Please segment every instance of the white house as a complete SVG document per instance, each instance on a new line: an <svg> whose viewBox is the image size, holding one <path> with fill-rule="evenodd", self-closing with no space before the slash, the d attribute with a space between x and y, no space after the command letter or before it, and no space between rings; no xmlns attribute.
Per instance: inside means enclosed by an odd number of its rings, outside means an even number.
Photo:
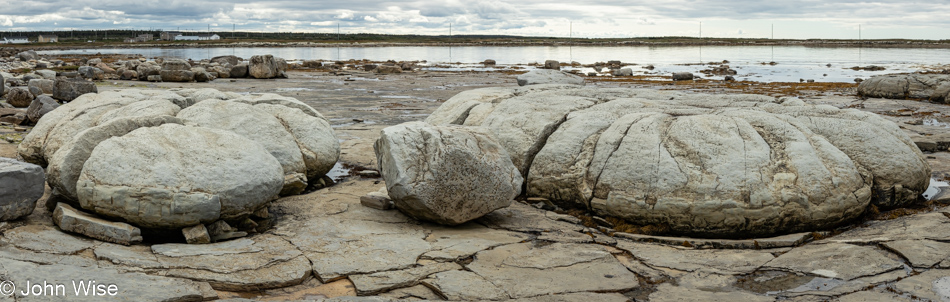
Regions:
<svg viewBox="0 0 950 302"><path fill-rule="evenodd" d="M175 41L182 40L196 41L203 40L220 40L220 36L216 34L212 34L214 35L207 35L189 36L181 35L173 37Z"/></svg>
<svg viewBox="0 0 950 302"><path fill-rule="evenodd" d="M29 41L27 37L18 36L16 37L3 37L3 43L6 44L24 44L29 43Z"/></svg>

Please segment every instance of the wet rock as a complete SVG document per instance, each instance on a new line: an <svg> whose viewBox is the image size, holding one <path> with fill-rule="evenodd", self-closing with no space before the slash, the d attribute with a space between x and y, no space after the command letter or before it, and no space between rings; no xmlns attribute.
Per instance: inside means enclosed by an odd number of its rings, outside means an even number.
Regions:
<svg viewBox="0 0 950 302"><path fill-rule="evenodd" d="M692 73L686 72L676 72L672 74L672 80L675 81L688 81L693 80L694 76Z"/></svg>
<svg viewBox="0 0 950 302"><path fill-rule="evenodd" d="M28 89L20 88L13 88L7 93L6 98L7 102L17 108L25 108L29 106L32 102L34 98Z"/></svg>
<svg viewBox="0 0 950 302"><path fill-rule="evenodd" d="M422 279L431 274L462 269L461 266L453 262L446 263L434 263L420 266L404 270L381 272L370 274L351 275L349 278L353 283L359 295L371 295L392 289L416 285Z"/></svg>
<svg viewBox="0 0 950 302"><path fill-rule="evenodd" d="M29 81L28 86L30 91L34 96L38 96L44 94L53 94L54 80L38 79L33 79Z"/></svg>
<svg viewBox="0 0 950 302"><path fill-rule="evenodd" d="M286 69L286 62L279 58L276 58L269 54L265 55L253 55L249 61L247 74L251 77L259 79L267 79L287 76L283 73Z"/></svg>
<svg viewBox="0 0 950 302"><path fill-rule="evenodd" d="M719 237L729 234L765 236L777 233L809 231L840 224L860 215L870 202L879 207L893 207L913 202L929 180L929 165L907 135L891 122L870 113L810 105L791 100L749 95L704 95L650 90L577 88L562 86L538 86L533 91L492 89L470 91L449 99L426 120L432 122L486 127L506 150L527 181L527 195L548 198L559 206L587 208L600 215L619 217L645 224L669 224L673 231ZM814 183L788 196L780 183L800 185ZM793 200L825 200L802 208L787 202ZM887 139L889 148L870 147L866 142ZM783 145L783 157L776 157L771 154L777 144ZM780 167L796 166L793 170L760 169L755 167ZM702 194L711 201L695 203L695 194ZM801 130L794 133L785 131L790 127ZM668 213L653 212L659 209L669 209ZM798 213L792 218L782 213Z"/></svg>
<svg viewBox="0 0 950 302"><path fill-rule="evenodd" d="M59 228L64 231L76 233L100 240L127 245L143 242L140 229L125 223L107 221L90 215L77 210L63 203L58 203L53 214L53 220Z"/></svg>
<svg viewBox="0 0 950 302"><path fill-rule="evenodd" d="M937 269L924 272L918 275L906 278L896 283L893 288L900 292L909 294L913 297L920 299L925 299L931 301L945 301L950 300L950 270Z"/></svg>
<svg viewBox="0 0 950 302"><path fill-rule="evenodd" d="M558 61L554 60L546 60L544 64L544 69L556 70L560 70L560 64Z"/></svg>
<svg viewBox="0 0 950 302"><path fill-rule="evenodd" d="M766 267L774 268L846 280L852 280L860 277L876 275L901 268L903 263L888 256L882 251L874 247L835 243L827 244L811 244L794 249L769 262ZM827 259L838 259L835 261L827 261Z"/></svg>
<svg viewBox="0 0 950 302"><path fill-rule="evenodd" d="M211 243L211 238L205 226L199 223L198 225L190 227L183 228L182 233L188 244L206 244Z"/></svg>
<svg viewBox="0 0 950 302"><path fill-rule="evenodd" d="M96 93L99 91L94 83L80 80L58 79L54 83L53 98L61 101L68 102L72 101L84 94L91 93Z"/></svg>
<svg viewBox="0 0 950 302"><path fill-rule="evenodd" d="M45 174L42 167L32 164L18 161L10 158L0 157L0 221L7 221L16 219L31 214L35 208L37 200L42 197L45 191Z"/></svg>
<svg viewBox="0 0 950 302"><path fill-rule="evenodd" d="M584 86L584 78L555 70L542 69L544 70L532 70L527 73L523 74L517 76L517 82L519 86L546 84L562 84L579 85Z"/></svg>
<svg viewBox="0 0 950 302"><path fill-rule="evenodd" d="M277 195L283 182L280 165L262 146L235 133L221 130L171 124L156 127L140 128L126 135L109 139L97 145L85 163L77 183L78 198L82 207L102 215L118 217L142 227L153 228L178 228L212 222L219 219L249 214ZM159 175L176 174L174 181L156 179ZM121 171L114 170L116 166L123 167ZM152 154L165 154L157 158ZM186 191L180 188L191 188Z"/></svg>
<svg viewBox="0 0 950 302"><path fill-rule="evenodd" d="M639 287L636 275L630 272L609 253L599 246L557 243L549 245L536 246L531 243L519 243L479 252L472 263L466 268L501 288L510 298L522 298L553 294L588 291L607 292L622 292Z"/></svg>
<svg viewBox="0 0 950 302"><path fill-rule="evenodd" d="M456 225L475 219L500 208L506 207L521 192L522 176L512 164L507 153L492 137L482 130L452 126L432 126L422 122L414 122L386 128L381 133L381 137L374 146L379 166L387 185L387 189L397 209L418 219L451 225ZM419 166L418 158L425 158L425 166Z"/></svg>
<svg viewBox="0 0 950 302"><path fill-rule="evenodd" d="M499 288L477 274L468 271L460 270L451 270L432 275L428 279L421 281L428 287L438 292L440 296L446 297L449 301L501 300L511 298Z"/></svg>
<svg viewBox="0 0 950 302"><path fill-rule="evenodd" d="M724 79L724 81L735 81L735 78L732 76L725 76Z"/></svg>

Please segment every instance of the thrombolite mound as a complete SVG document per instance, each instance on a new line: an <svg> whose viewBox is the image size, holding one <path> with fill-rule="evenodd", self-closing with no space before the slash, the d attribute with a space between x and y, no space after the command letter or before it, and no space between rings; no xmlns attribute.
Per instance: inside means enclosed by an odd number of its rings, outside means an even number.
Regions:
<svg viewBox="0 0 950 302"><path fill-rule="evenodd" d="M563 206L586 208L598 214L620 217L639 224L667 224L675 232L703 236L749 236L818 229L837 225L861 215L870 204L890 208L913 202L928 186L931 169L913 142L896 125L873 114L849 109L808 105L795 98L778 99L756 95L712 95L638 89L605 89L558 85L541 85L532 87L479 89L463 92L445 102L426 121L430 123L485 126L504 147L525 178L527 196L545 197Z"/></svg>
<svg viewBox="0 0 950 302"><path fill-rule="evenodd" d="M297 100L273 95L242 95L209 89L195 89L163 91L130 89L85 95L46 114L18 147L18 155L27 162L48 166L48 183L62 195L77 202L85 209L105 216L116 217L145 228L177 228L247 215L277 197L277 193L296 194L306 187L308 179L318 179L330 170L339 157L339 143L330 125L316 110Z"/></svg>
<svg viewBox="0 0 950 302"><path fill-rule="evenodd" d="M897 99L913 98L914 99L928 99L935 102L950 103L950 75L940 74L893 74L885 75L875 76L861 82L857 88L860 95L868 97L875 97Z"/></svg>

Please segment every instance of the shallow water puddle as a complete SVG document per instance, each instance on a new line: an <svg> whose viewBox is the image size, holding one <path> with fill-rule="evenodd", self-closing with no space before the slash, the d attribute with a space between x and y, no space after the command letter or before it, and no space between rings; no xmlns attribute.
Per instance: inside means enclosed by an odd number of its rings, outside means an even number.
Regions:
<svg viewBox="0 0 950 302"><path fill-rule="evenodd" d="M950 123L941 121L937 119L925 119L921 122L926 126L936 126L941 127L950 128Z"/></svg>
<svg viewBox="0 0 950 302"><path fill-rule="evenodd" d="M930 200L937 196L944 191L950 190L950 184L946 181L939 181L933 178L931 178L929 187L922 195L926 200Z"/></svg>
<svg viewBox="0 0 950 302"><path fill-rule="evenodd" d="M333 168L325 175L330 178L335 182L339 182L345 178L350 176L351 169L344 167L341 162L336 162Z"/></svg>

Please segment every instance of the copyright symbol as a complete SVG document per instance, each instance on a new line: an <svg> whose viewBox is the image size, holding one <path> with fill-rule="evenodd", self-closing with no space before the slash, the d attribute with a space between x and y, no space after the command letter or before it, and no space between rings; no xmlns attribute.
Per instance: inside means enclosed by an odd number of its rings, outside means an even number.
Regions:
<svg viewBox="0 0 950 302"><path fill-rule="evenodd" d="M14 282L10 281L2 281L4 282L0 282L0 296L9 296L14 294L16 286L15 286Z"/></svg>

